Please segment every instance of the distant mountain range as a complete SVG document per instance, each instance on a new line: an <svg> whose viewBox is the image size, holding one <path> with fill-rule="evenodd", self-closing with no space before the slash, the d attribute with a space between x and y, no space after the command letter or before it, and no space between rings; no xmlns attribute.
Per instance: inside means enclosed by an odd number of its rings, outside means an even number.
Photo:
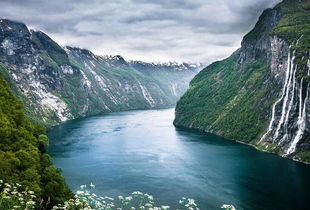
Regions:
<svg viewBox="0 0 310 210"><path fill-rule="evenodd" d="M89 50L71 47L61 47L47 35L40 31L29 30L25 24L5 19L0 19L0 63L2 72L15 94L19 96L25 106L27 114L32 120L47 125L53 125L71 119L107 112L134 109L145 109L173 105L186 90L190 80L200 69L201 65L182 63L148 63L140 61L126 61L122 56L99 56L94 54Z"/></svg>

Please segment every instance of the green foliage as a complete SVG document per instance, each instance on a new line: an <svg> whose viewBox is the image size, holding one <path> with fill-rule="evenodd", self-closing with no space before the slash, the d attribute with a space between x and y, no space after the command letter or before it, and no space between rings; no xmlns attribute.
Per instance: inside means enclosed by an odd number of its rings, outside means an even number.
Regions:
<svg viewBox="0 0 310 210"><path fill-rule="evenodd" d="M47 147L49 143L48 137L45 135L41 134L40 136L39 134L38 143L38 147L41 152L45 152L47 151Z"/></svg>
<svg viewBox="0 0 310 210"><path fill-rule="evenodd" d="M71 193L58 170L53 167L52 162L47 154L44 153L48 144L48 140L44 133L45 129L37 125L30 123L25 114L21 102L14 96L5 80L3 78L0 74L0 158L0 179L12 183L20 183L34 191L36 195L46 201L50 199L50 205L63 201L71 197Z"/></svg>
<svg viewBox="0 0 310 210"><path fill-rule="evenodd" d="M1 62L0 65L0 73L4 79L9 85L11 90L15 93L19 92L18 91L18 89L15 83L14 81L13 83L13 79L11 75L7 70L2 64Z"/></svg>
<svg viewBox="0 0 310 210"><path fill-rule="evenodd" d="M301 160L309 163L310 161L310 151L303 151L296 154L297 158Z"/></svg>
<svg viewBox="0 0 310 210"><path fill-rule="evenodd" d="M42 60L43 61L45 66L51 68L56 69L60 68L58 64L46 53L48 52L43 52L39 54L39 56Z"/></svg>

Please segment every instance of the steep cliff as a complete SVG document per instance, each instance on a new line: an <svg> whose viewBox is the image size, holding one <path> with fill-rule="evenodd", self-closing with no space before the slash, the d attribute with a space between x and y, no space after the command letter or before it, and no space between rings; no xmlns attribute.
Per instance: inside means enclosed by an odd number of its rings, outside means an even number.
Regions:
<svg viewBox="0 0 310 210"><path fill-rule="evenodd" d="M228 58L212 64L199 73L190 83L190 88L184 95L177 104L174 125L193 128L210 132L232 139L255 145L259 149L277 153L281 155L310 162L310 125L309 78L310 20L310 1L285 0L272 9L265 10L252 30L244 37L241 47Z"/></svg>
<svg viewBox="0 0 310 210"><path fill-rule="evenodd" d="M175 104L180 95L184 93L190 80L199 68L185 64L151 64L140 62L127 62L120 56L97 56L87 50L68 47L63 48L42 32L30 30L22 23L0 19L0 64L4 66L2 72L13 90L22 100L26 108L27 115L34 121L48 125L54 125L65 120L106 112L133 109L138 109L160 107ZM165 77L161 81L160 77Z"/></svg>

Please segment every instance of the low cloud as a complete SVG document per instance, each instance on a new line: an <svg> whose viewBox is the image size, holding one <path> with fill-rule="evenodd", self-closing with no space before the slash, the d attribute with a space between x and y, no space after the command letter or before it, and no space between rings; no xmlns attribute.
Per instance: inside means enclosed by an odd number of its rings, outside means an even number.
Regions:
<svg viewBox="0 0 310 210"><path fill-rule="evenodd" d="M280 0L240 0L236 1L226 0L194 0L190 1L184 0L90 0L86 1L80 0L0 0L0 13L2 17L24 22L32 28L44 31L62 45L71 45L89 49L98 54L119 54L128 59L151 61L162 61L211 62L226 57L239 47L242 38L254 25L262 11L267 8L274 6Z"/></svg>

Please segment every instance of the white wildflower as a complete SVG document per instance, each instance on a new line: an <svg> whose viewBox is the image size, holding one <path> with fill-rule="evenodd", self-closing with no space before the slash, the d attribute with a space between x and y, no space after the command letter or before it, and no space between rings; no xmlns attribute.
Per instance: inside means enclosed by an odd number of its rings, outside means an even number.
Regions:
<svg viewBox="0 0 310 210"><path fill-rule="evenodd" d="M79 195L84 194L84 191L77 191L76 194Z"/></svg>
<svg viewBox="0 0 310 210"><path fill-rule="evenodd" d="M10 192L11 189L7 187L2 190L6 193L9 192Z"/></svg>
<svg viewBox="0 0 310 210"><path fill-rule="evenodd" d="M131 201L133 199L131 198L133 197L129 196L125 198L127 201Z"/></svg>
<svg viewBox="0 0 310 210"><path fill-rule="evenodd" d="M26 202L26 205L34 205L35 203L36 202L29 200L31 201Z"/></svg>
<svg viewBox="0 0 310 210"><path fill-rule="evenodd" d="M227 210L236 210L236 209L233 205L229 205L225 204L220 207Z"/></svg>
<svg viewBox="0 0 310 210"><path fill-rule="evenodd" d="M188 204L190 205L194 205L195 204L195 200L193 199L188 199Z"/></svg>
<svg viewBox="0 0 310 210"><path fill-rule="evenodd" d="M95 186L92 182L90 185L90 188L95 188Z"/></svg>

